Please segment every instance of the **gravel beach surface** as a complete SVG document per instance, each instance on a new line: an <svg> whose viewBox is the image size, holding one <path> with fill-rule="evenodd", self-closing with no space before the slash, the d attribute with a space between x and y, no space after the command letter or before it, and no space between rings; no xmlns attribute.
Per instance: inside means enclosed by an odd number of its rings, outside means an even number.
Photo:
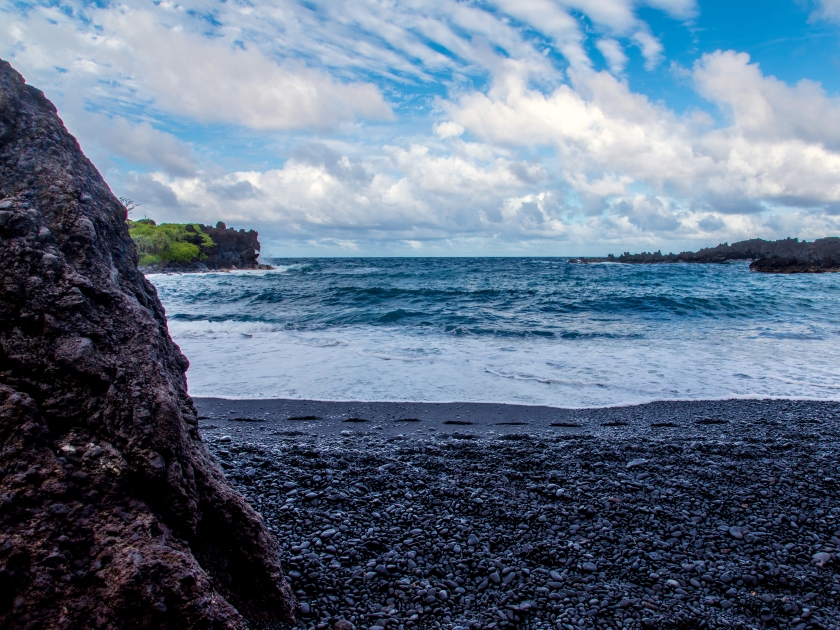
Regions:
<svg viewBox="0 0 840 630"><path fill-rule="evenodd" d="M230 478L260 512L282 546L284 567L300 603L299 627L340 629L486 628L840 628L840 460L838 450L840 403L804 401L729 401L665 402L629 407L577 410L485 404L349 403L278 400L244 401L197 399L203 436Z"/></svg>

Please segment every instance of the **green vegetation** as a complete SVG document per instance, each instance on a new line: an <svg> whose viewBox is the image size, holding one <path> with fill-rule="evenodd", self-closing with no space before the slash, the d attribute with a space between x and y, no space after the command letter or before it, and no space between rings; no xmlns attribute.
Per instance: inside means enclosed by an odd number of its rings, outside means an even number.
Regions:
<svg viewBox="0 0 840 630"><path fill-rule="evenodd" d="M138 248L140 266L146 266L164 262L196 262L204 259L208 256L202 252L202 248L210 248L216 245L210 236L203 232L198 224L163 224L157 225L150 218L136 221L128 220L129 233Z"/></svg>

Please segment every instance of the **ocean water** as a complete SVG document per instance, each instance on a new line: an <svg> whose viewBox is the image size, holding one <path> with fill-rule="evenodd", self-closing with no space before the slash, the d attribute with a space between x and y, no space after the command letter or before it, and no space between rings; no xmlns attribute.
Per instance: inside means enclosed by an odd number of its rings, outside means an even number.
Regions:
<svg viewBox="0 0 840 630"><path fill-rule="evenodd" d="M276 259L272 271L149 276L165 305L171 334L191 361L188 378L191 395L236 398L290 398L335 400L484 401L575 407L605 406L663 400L774 397L840 399L840 274L776 275L752 273L745 262L716 265L581 265L554 258Z"/></svg>

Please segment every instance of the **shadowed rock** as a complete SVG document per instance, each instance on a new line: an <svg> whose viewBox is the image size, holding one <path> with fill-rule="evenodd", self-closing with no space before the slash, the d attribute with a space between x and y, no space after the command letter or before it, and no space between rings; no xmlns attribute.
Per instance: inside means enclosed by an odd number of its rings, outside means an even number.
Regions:
<svg viewBox="0 0 840 630"><path fill-rule="evenodd" d="M137 255L125 225L125 211L59 119L54 106L6 63L0 60L0 628L167 627L246 628L247 619L269 624L291 620L294 600L279 566L278 549L260 518L228 483L199 435L195 409L186 389L187 360L168 336L164 312L152 285L137 271Z"/></svg>

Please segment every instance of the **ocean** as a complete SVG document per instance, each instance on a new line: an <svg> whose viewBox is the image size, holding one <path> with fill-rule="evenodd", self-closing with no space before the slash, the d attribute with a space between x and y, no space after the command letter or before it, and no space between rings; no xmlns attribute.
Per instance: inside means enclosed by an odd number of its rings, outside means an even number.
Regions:
<svg viewBox="0 0 840 630"><path fill-rule="evenodd" d="M166 308L170 332L191 362L187 377L192 396L379 401L462 401L534 404L573 408L609 406L667 400L782 397L840 400L840 274L780 275L752 273L744 262L715 265L660 265L574 264L559 258L331 258L269 260L274 270L149 276Z"/></svg>

